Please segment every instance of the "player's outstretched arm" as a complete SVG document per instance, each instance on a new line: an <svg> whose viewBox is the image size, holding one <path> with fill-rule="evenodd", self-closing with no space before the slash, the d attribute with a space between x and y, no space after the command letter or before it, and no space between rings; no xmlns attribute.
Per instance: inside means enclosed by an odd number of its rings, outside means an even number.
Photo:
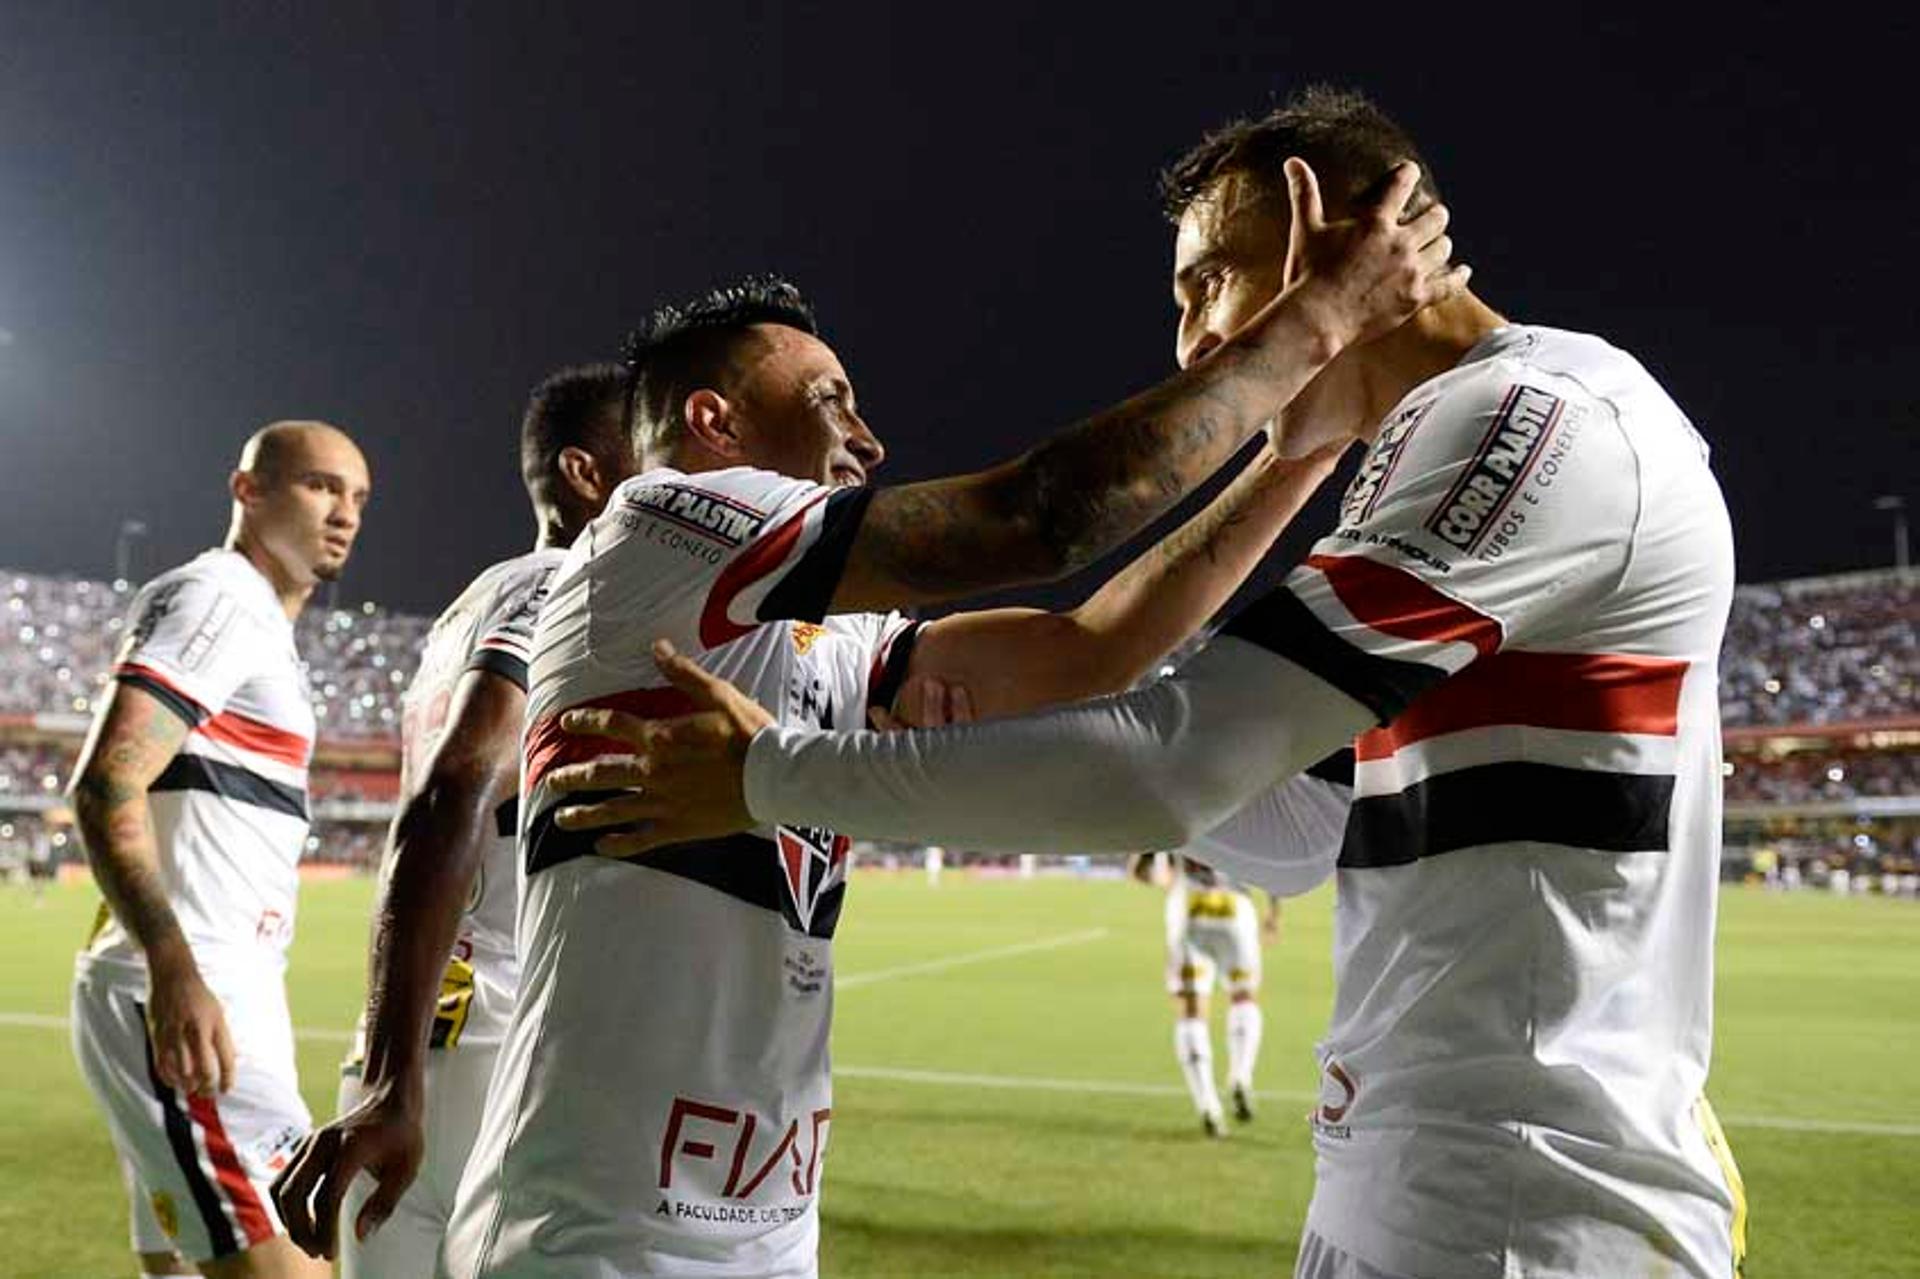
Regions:
<svg viewBox="0 0 1920 1279"><path fill-rule="evenodd" d="M112 683L79 758L69 794L91 871L112 911L146 956L151 984L147 1015L157 1074L166 1085L196 1095L210 1095L231 1085L235 1053L220 1003L205 984L167 896L148 801L148 790L179 751L190 725L152 693L123 682Z"/></svg>
<svg viewBox="0 0 1920 1279"><path fill-rule="evenodd" d="M1468 269L1450 266L1445 206L1436 205L1403 223L1400 218L1419 178L1416 165L1400 165L1381 201L1350 221L1326 222L1315 178L1303 161L1287 161L1293 212L1289 287L1232 338L1183 373L1052 438L1019 458L975 474L881 489L864 515L832 602L833 612L877 611L962 597L993 588L1049 579L1084 565L1148 523L1216 471L1344 349L1395 328L1424 307L1464 288Z"/></svg>
<svg viewBox="0 0 1920 1279"><path fill-rule="evenodd" d="M497 810L516 790L525 693L512 679L477 669L464 675L453 696L446 731L394 824L384 882L376 910L369 976L362 1103L309 1135L275 1181L272 1194L293 1242L314 1257L337 1255L340 1202L357 1174L365 1169L378 1183L353 1226L363 1240L385 1220L413 1180L424 1156L424 1079L430 1026L442 978Z"/></svg>
<svg viewBox="0 0 1920 1279"><path fill-rule="evenodd" d="M1174 676L1137 691L1017 719L890 733L832 733L778 728L755 702L668 648L655 647L660 668L701 710L674 720L644 720L604 709L567 711L563 726L632 744L636 755L557 770L550 783L569 791L641 784L641 793L561 810L556 819L566 829L626 828L599 838L597 850L613 857L772 823L827 826L849 835L1025 852L1121 851L1183 847L1212 831L1258 796L1345 745L1376 720L1372 711L1295 663L1237 639L1221 638Z"/></svg>
<svg viewBox="0 0 1920 1279"><path fill-rule="evenodd" d="M998 717L1125 690L1153 669L1153 665L1199 630L1228 600L1331 471L1347 441L1297 460L1283 459L1266 445L1214 501L1141 555L1076 608L1059 613L1027 609L997 609L955 614L927 625L914 646L904 692L923 678L965 690L973 716ZM915 726L930 723L903 702L897 717Z"/></svg>

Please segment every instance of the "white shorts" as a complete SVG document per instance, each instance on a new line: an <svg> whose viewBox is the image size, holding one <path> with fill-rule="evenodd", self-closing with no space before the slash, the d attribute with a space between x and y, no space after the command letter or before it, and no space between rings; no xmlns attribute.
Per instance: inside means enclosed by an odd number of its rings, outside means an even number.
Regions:
<svg viewBox="0 0 1920 1279"><path fill-rule="evenodd" d="M1232 995L1250 995L1258 991L1261 978L1261 953L1257 912L1251 900L1243 893L1224 890L1193 890L1169 893L1166 908L1167 954L1167 990L1175 996L1208 995L1223 973L1225 986Z"/></svg>
<svg viewBox="0 0 1920 1279"><path fill-rule="evenodd" d="M77 972L72 1001L72 1043L83 1077L106 1118L129 1195L132 1247L142 1253L175 1251L196 1262L236 1255L283 1232L269 1194L270 1183L312 1124L297 1087L291 1026L280 986L241 992L217 990L237 1054L232 1089L213 1098L187 1097L159 1082L145 1026L144 994L123 982Z"/></svg>
<svg viewBox="0 0 1920 1279"><path fill-rule="evenodd" d="M488 1085L499 1045L462 1043L456 1049L432 1051L426 1069L425 1160L416 1177L388 1219L363 1243L350 1228L375 1184L367 1174L358 1177L345 1198L340 1235L341 1279L388 1279L396 1276L433 1276L463 1170L480 1125ZM338 1095L338 1110L343 1114L359 1104L364 1094L359 1073L343 1074Z"/></svg>
<svg viewBox="0 0 1920 1279"><path fill-rule="evenodd" d="M1406 1279L1401 1276L1374 1267L1326 1241L1310 1230L1303 1234L1294 1272L1294 1279Z"/></svg>

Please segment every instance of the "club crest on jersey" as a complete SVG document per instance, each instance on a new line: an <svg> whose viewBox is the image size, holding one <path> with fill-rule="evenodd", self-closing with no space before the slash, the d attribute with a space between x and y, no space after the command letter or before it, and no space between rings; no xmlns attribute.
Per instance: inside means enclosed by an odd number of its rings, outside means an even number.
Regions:
<svg viewBox="0 0 1920 1279"><path fill-rule="evenodd" d="M163 1191L155 1191L150 1194L150 1204L156 1222L168 1239L178 1239L180 1228L177 1206L171 1195Z"/></svg>
<svg viewBox="0 0 1920 1279"><path fill-rule="evenodd" d="M777 850L789 903L795 920L802 931L813 933L816 914L823 900L837 887L844 883L850 839L826 828L791 828L783 826L776 829Z"/></svg>
<svg viewBox="0 0 1920 1279"><path fill-rule="evenodd" d="M650 514L702 537L733 547L741 546L758 534L767 519L762 512L719 495L686 485L671 483L661 483L636 487L626 493L624 501L627 506Z"/></svg>
<svg viewBox="0 0 1920 1279"><path fill-rule="evenodd" d="M790 627L791 642L797 655L804 656L809 652L825 629L822 625L803 622L791 622Z"/></svg>
<svg viewBox="0 0 1920 1279"><path fill-rule="evenodd" d="M1434 400L1405 409L1395 415L1383 426L1342 499L1340 523L1343 527L1360 525L1371 515L1387 485L1402 453L1404 444L1432 407Z"/></svg>
<svg viewBox="0 0 1920 1279"><path fill-rule="evenodd" d="M1563 414L1566 401L1543 390L1518 384L1513 387L1471 462L1426 523L1426 528L1446 543L1470 554L1477 551L1534 465Z"/></svg>

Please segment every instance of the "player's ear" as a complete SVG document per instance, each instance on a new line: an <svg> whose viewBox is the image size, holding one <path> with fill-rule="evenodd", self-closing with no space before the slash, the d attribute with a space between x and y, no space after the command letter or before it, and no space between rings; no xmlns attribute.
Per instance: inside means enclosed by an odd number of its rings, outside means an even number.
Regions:
<svg viewBox="0 0 1920 1279"><path fill-rule="evenodd" d="M614 478L604 474L598 460L587 450L574 446L568 446L561 449L556 459L556 467L566 485L592 510L598 510L605 502L615 482Z"/></svg>
<svg viewBox="0 0 1920 1279"><path fill-rule="evenodd" d="M250 508L258 498L259 488L257 477L245 469L236 469L230 473L229 482L230 493L235 502Z"/></svg>
<svg viewBox="0 0 1920 1279"><path fill-rule="evenodd" d="M714 389L702 387L688 394L683 406L683 422L688 435L704 448L722 458L736 460L744 458L745 452L731 403Z"/></svg>

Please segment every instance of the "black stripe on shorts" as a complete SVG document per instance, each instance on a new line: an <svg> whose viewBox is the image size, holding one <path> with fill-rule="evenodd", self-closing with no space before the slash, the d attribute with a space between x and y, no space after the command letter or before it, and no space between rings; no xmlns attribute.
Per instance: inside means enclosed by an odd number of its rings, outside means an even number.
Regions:
<svg viewBox="0 0 1920 1279"><path fill-rule="evenodd" d="M167 1141L187 1183L191 1197L207 1229L215 1258L231 1256L242 1250L220 1196L202 1168L189 1117L181 1106L176 1093L159 1077L150 1036L142 1034L149 1080L161 1107ZM136 1003L143 1026L145 1022L145 1008Z"/></svg>

